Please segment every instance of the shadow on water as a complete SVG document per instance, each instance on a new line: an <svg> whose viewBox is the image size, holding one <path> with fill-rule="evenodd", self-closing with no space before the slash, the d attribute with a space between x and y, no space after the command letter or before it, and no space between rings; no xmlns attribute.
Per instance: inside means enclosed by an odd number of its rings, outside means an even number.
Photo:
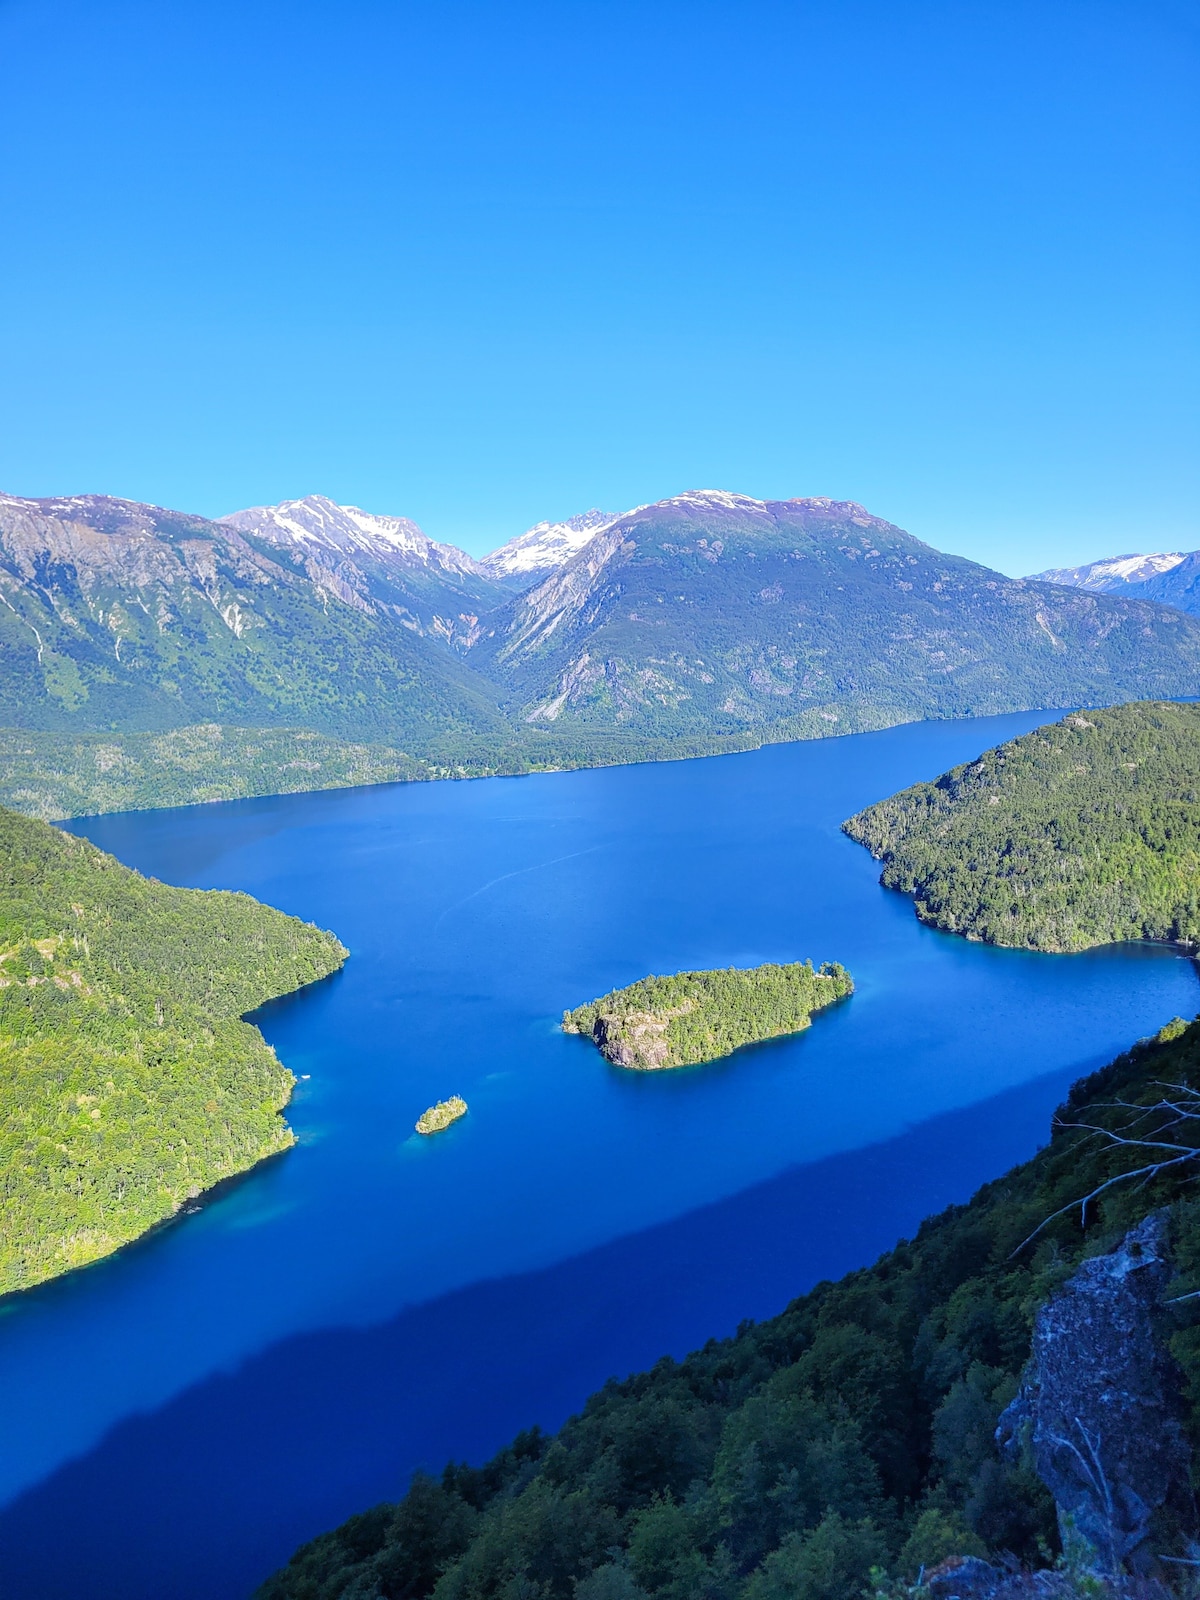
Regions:
<svg viewBox="0 0 1200 1600"><path fill-rule="evenodd" d="M679 1356L696 1343L698 1328L723 1337L742 1317L769 1317L812 1284L869 1262L932 1213L967 1198L979 1184L1035 1151L1075 1071L1038 1079L969 1108L937 1117L886 1143L804 1166L666 1224L636 1233L543 1271L478 1284L364 1329L334 1329L287 1338L228 1373L202 1381L156 1412L122 1421L93 1451L62 1468L0 1513L0 1592L9 1600L228 1600L245 1596L302 1541L359 1509L399 1494L414 1467L440 1468L447 1457L480 1460L532 1422L553 1429L611 1374L646 1367L665 1352Z"/></svg>

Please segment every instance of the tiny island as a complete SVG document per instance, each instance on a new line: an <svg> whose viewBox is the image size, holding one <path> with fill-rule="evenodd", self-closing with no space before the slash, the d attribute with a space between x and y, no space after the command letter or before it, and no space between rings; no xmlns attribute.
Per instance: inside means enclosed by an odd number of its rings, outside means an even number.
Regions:
<svg viewBox="0 0 1200 1600"><path fill-rule="evenodd" d="M468 1109L467 1103L460 1096L452 1096L446 1100L441 1101L425 1111L415 1125L416 1132L423 1135L431 1135L444 1130L467 1113Z"/></svg>
<svg viewBox="0 0 1200 1600"><path fill-rule="evenodd" d="M755 968L693 971L664 976L652 976L563 1014L563 1031L588 1036L612 1064L637 1071L654 1071L702 1064L728 1055L746 1045L807 1029L813 1013L853 993L851 975L838 963L827 963L816 970L810 961L783 965L768 963Z"/></svg>

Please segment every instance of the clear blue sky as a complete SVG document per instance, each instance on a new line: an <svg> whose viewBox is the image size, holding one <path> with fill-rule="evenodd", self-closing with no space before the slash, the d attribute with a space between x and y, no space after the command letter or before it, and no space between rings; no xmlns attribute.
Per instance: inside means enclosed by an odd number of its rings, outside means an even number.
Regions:
<svg viewBox="0 0 1200 1600"><path fill-rule="evenodd" d="M0 0L0 487L23 495L100 491L211 513L313 491L417 519L430 532L481 553L539 518L635 504L693 487L854 498L930 541L1016 573L1124 550L1200 546L1197 299L1200 9L1174 0L925 3L921 0L581 0L235 0Z"/></svg>

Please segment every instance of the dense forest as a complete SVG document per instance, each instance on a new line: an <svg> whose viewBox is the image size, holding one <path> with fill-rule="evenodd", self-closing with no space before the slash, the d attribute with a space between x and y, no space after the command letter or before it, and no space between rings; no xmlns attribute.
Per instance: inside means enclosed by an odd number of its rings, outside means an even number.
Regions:
<svg viewBox="0 0 1200 1600"><path fill-rule="evenodd" d="M369 1510L306 1546L259 1591L259 1600L785 1600L900 1600L922 1569L953 1554L1008 1555L1038 1568L1062 1560L1051 1499L1027 1464L1001 1459L992 1436L1000 1413L1016 1392L1035 1312L1085 1255L1103 1253L1152 1210L1167 1206L1178 1276L1170 1298L1200 1289L1200 1211L1193 1160L1142 1184L1115 1184L1081 1213L1075 1201L1138 1162L1138 1154L1073 1124L1127 1129L1132 1113L1115 1102L1153 1105L1164 1085L1200 1082L1200 1025L1178 1021L1074 1088L1046 1149L936 1218L869 1268L814 1288L775 1318L623 1381L612 1381L553 1437L529 1431L482 1467L451 1463L439 1477L417 1476L403 1501ZM1200 1301L1168 1307L1173 1352L1183 1371L1192 1442L1200 1442ZM1157 1552L1179 1551L1180 1529L1166 1517L1155 1530ZM1078 1594L1106 1592L1085 1579Z"/></svg>
<svg viewBox="0 0 1200 1600"><path fill-rule="evenodd" d="M1053 951L1074 951L1130 938L1175 941L1194 947L1200 939L1200 705L1145 702L1073 714L994 749L929 783L918 784L849 818L843 829L884 862L881 883L914 895L918 916L937 927L990 942Z"/></svg>
<svg viewBox="0 0 1200 1600"><path fill-rule="evenodd" d="M699 1064L722 1057L745 1045L808 1028L812 1013L850 994L854 988L848 972L835 962L816 970L807 962L782 965L768 963L752 969L721 969L652 976L563 1014L563 1031L589 1036L614 1064L646 1071Z"/></svg>
<svg viewBox="0 0 1200 1600"><path fill-rule="evenodd" d="M24 1288L108 1253L174 1212L202 1190L294 1142L280 1114L294 1080L243 1013L339 968L347 953L334 936L236 893L176 889L142 877L84 840L0 809L0 1292Z"/></svg>

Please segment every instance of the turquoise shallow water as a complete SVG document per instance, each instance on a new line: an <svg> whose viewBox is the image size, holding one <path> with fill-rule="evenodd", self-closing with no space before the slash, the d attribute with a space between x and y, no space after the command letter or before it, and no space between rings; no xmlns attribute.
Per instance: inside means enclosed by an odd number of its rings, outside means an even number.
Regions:
<svg viewBox="0 0 1200 1600"><path fill-rule="evenodd" d="M77 827L130 864L170 882L239 888L336 930L353 952L344 973L259 1015L265 1032L302 1080L289 1113L301 1146L210 1199L197 1213L97 1267L5 1304L1 1318L0 1580L19 1596L206 1597L242 1594L302 1536L399 1486L415 1461L489 1450L522 1420L556 1421L611 1370L732 1330L743 1315L768 1315L815 1276L856 1266L922 1216L1030 1151L1065 1083L1198 1001L1193 965L1168 951L1126 945L1071 958L993 950L922 929L906 900L878 888L876 863L837 831L851 811L1046 719L1033 715L909 727L732 757L510 780L386 787L85 820ZM620 1073L556 1026L561 1010L648 972L810 957L843 961L859 991L798 1038L758 1047L710 1067L655 1077ZM469 1100L470 1116L431 1142L410 1133L419 1111L452 1091ZM553 1323L568 1330L532 1358L532 1342ZM348 1390L351 1368L373 1377Z"/></svg>

